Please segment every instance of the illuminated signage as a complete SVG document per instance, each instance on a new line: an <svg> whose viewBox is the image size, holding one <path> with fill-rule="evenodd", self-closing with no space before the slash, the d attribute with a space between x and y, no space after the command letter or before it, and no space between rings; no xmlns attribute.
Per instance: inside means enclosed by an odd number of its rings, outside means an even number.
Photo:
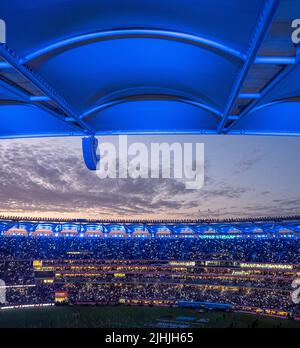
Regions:
<svg viewBox="0 0 300 348"><path fill-rule="evenodd" d="M67 303L68 301L68 292L64 291L57 291L59 292L55 292L55 302L58 303Z"/></svg>
<svg viewBox="0 0 300 348"><path fill-rule="evenodd" d="M0 307L1 310L18 309L27 308L46 307L53 306L55 305L52 303L47 303L45 304L41 304L25 305L18 305L10 306Z"/></svg>
<svg viewBox="0 0 300 348"><path fill-rule="evenodd" d="M219 261L206 261L205 264L205 266L220 266L222 263Z"/></svg>
<svg viewBox="0 0 300 348"><path fill-rule="evenodd" d="M35 260L34 259L33 264L34 269L39 270L43 267L43 261L39 260Z"/></svg>
<svg viewBox="0 0 300 348"><path fill-rule="evenodd" d="M55 281L52 279L44 279L43 282L45 284L51 284Z"/></svg>
<svg viewBox="0 0 300 348"><path fill-rule="evenodd" d="M170 260L169 265L174 266L195 266L196 263L191 261L192 262L181 262L175 261L171 261Z"/></svg>
<svg viewBox="0 0 300 348"><path fill-rule="evenodd" d="M242 268L251 268L268 269L272 269L287 270L291 270L293 269L293 265L275 264L268 264L250 263L241 263L240 266Z"/></svg>
<svg viewBox="0 0 300 348"><path fill-rule="evenodd" d="M234 271L233 270L232 275L239 276L251 275L251 271Z"/></svg>

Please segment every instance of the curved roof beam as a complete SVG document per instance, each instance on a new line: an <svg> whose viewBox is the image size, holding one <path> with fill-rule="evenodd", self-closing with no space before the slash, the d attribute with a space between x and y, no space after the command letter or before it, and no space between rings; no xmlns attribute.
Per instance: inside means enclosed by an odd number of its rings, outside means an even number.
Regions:
<svg viewBox="0 0 300 348"><path fill-rule="evenodd" d="M218 54L225 56L234 57L242 61L246 60L246 55L241 52L222 43L203 37L175 31L152 29L120 29L116 30L103 31L80 35L67 39L59 41L51 45L45 47L25 56L21 59L21 63L25 64L37 58L59 49L69 49L76 45L81 45L93 41L110 40L124 38L154 38L168 40L172 40L194 45L210 50L218 52Z"/></svg>
<svg viewBox="0 0 300 348"><path fill-rule="evenodd" d="M0 79L0 86L4 88L12 93L21 99L20 102L23 102L23 105L26 105L36 107L41 109L46 112L62 121L66 122L66 119L64 115L60 114L41 104L39 104L31 103L31 96L24 91L7 81ZM71 123L68 124L73 124L74 130L77 130L78 128L75 124ZM17 105L17 100L15 103L11 103L10 105Z"/></svg>
<svg viewBox="0 0 300 348"><path fill-rule="evenodd" d="M250 41L246 59L239 73L229 96L227 104L225 108L223 117L218 127L218 133L222 134L226 128L227 123L231 113L236 103L239 94L242 88L251 68L255 62L258 52L264 41L269 31L279 5L279 0L265 0L264 5L257 20L256 27L252 35L251 41Z"/></svg>
<svg viewBox="0 0 300 348"><path fill-rule="evenodd" d="M233 123L227 128L226 132L230 135L230 132L237 123L254 109L261 100L266 97L283 81L295 70L297 69L300 64L300 48L297 48L296 52L295 63L294 65L290 65L288 66L265 86L263 90L258 93L260 93L260 97L254 100L247 106Z"/></svg>
<svg viewBox="0 0 300 348"><path fill-rule="evenodd" d="M89 125L82 121L77 114L67 102L64 98L59 95L45 80L30 68L28 66L21 63L19 58L12 49L5 45L0 45L0 54L4 60L8 62L16 71L28 80L46 96L50 98L60 108L62 112L68 115L73 118L73 122L76 122L79 127L82 128L85 133L93 135L95 133L93 129L91 129Z"/></svg>
<svg viewBox="0 0 300 348"><path fill-rule="evenodd" d="M0 99L0 108L1 106L16 105L31 105L30 103L22 100L6 99Z"/></svg>
<svg viewBox="0 0 300 348"><path fill-rule="evenodd" d="M147 101L145 100L157 101L161 100L166 101L174 101L191 105L209 112L219 117L222 117L222 112L206 104L193 100L184 98L179 96L164 94L147 94L149 95L141 94L136 94L138 95L133 95L112 100L99 105L92 108L83 113L80 117L83 119L95 113L114 106L129 102L140 101Z"/></svg>
<svg viewBox="0 0 300 348"><path fill-rule="evenodd" d="M294 131L296 132L278 131L254 131L249 130L245 131L237 130L231 130L233 131L228 131L227 134L232 135L236 135L240 136L240 135L259 136L279 136L294 137L298 137L300 136L300 132Z"/></svg>
<svg viewBox="0 0 300 348"><path fill-rule="evenodd" d="M250 110L248 114L250 114L265 108L271 106L283 103L296 103L300 102L300 96L298 97L285 98L277 100L260 105Z"/></svg>
<svg viewBox="0 0 300 348"><path fill-rule="evenodd" d="M151 86L147 85L139 86L118 89L111 92L101 97L95 97L94 99L97 101L98 105L115 100L123 98L128 98L132 96L137 96L158 95L173 96L195 101L214 107L214 102L209 98L207 96L197 92L197 94L189 93L181 89L163 87L155 85Z"/></svg>

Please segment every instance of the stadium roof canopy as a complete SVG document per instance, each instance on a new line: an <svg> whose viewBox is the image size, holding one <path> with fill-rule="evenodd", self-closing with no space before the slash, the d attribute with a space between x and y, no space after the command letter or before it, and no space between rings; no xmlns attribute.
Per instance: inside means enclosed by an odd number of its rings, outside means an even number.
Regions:
<svg viewBox="0 0 300 348"><path fill-rule="evenodd" d="M244 134L267 135L300 135L300 50L292 41L292 21L300 15L300 0L253 0L249 1L233 0L88 0L25 0L0 0L1 30L6 29L6 44L0 45L0 138L116 134Z"/></svg>

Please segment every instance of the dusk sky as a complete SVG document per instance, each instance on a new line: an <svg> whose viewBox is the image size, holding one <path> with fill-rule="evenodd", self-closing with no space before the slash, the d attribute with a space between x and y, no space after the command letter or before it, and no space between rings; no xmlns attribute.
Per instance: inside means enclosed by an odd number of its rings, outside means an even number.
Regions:
<svg viewBox="0 0 300 348"><path fill-rule="evenodd" d="M201 190L187 190L183 182L172 179L99 179L94 173L87 170L83 163L81 155L81 138L10 140L1 140L0 145L1 166L0 171L0 213L4 214L54 217L99 218L124 217L133 218L189 218L258 216L267 215L291 215L300 213L300 187L299 183L300 163L300 139L279 137L232 137L228 136L200 137L174 137L135 137L131 141L157 142L168 141L203 142L205 146L205 184ZM116 138L106 136L105 141L115 142Z"/></svg>

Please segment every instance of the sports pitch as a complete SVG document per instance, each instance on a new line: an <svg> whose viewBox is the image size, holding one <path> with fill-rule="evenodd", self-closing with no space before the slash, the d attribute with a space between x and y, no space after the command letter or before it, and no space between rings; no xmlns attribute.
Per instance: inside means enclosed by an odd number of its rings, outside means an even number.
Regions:
<svg viewBox="0 0 300 348"><path fill-rule="evenodd" d="M259 317L254 315L248 314L217 312L211 312L199 313L194 309L171 308L145 307L127 307L123 306L111 307L103 307L79 306L69 307L57 307L26 309L16 309L0 311L0 327L3 328L143 328L148 327L153 328L157 327L170 328L180 327L185 328L300 328L300 322L284 319L264 317Z"/></svg>

